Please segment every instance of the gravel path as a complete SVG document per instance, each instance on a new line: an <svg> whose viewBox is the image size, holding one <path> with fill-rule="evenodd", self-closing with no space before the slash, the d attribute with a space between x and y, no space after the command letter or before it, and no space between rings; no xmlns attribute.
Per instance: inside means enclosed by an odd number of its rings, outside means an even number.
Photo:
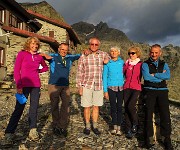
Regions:
<svg viewBox="0 0 180 150"><path fill-rule="evenodd" d="M16 135L17 137L13 145L5 146L0 145L0 149L6 149L11 150L17 149L24 150L28 149L33 150L33 149L44 150L68 149L75 150L80 150L78 149L87 150L133 150L139 150L144 148L139 147L143 144L142 127L140 127L139 134L131 140L126 139L124 134L120 136L111 135L109 127L110 122L109 109L109 103L105 102L104 106L100 109L99 128L102 132L101 136L96 136L93 132L88 136L86 136L82 133L84 126L83 116L82 111L82 107L80 107L80 101L79 96L75 95L76 94L72 95L71 107L70 112L70 120L68 130L68 134L67 138L60 137L53 135L52 131L51 122L52 119L50 113L50 109L49 98L46 91L42 91L38 113L38 131L40 132L41 138L38 142L33 142L28 139L28 131L29 131L28 127L27 114L28 114L29 102L27 104L26 108L20 121L18 127L16 131ZM15 104L14 90L8 90L6 91L0 91L0 139L2 140L4 135L4 131L6 127ZM174 149L180 149L180 122L179 124L180 116L180 109L179 105L174 105L170 105L172 125L172 142ZM156 143L153 149L159 150L163 150L162 144ZM138 116L143 117L142 112L140 112Z"/></svg>

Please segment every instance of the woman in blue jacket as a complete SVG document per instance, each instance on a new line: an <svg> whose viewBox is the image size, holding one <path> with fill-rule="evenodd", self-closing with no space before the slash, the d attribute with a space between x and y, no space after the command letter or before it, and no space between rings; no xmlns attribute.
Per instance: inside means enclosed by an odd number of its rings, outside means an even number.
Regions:
<svg viewBox="0 0 180 150"><path fill-rule="evenodd" d="M122 111L123 93L123 86L124 82L123 73L123 69L124 61L119 57L120 53L120 49L117 47L113 47L110 49L110 53L111 59L105 66L104 64L103 77L103 83L104 97L107 99L109 99L111 108L111 115L113 127L113 130L110 132L113 134L120 135L122 134L121 130L122 116Z"/></svg>

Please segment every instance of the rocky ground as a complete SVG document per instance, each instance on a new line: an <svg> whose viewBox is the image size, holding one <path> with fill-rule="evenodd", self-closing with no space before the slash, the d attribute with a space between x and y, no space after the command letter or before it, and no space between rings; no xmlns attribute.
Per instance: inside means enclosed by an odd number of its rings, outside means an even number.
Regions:
<svg viewBox="0 0 180 150"><path fill-rule="evenodd" d="M82 131L83 131L84 125L82 111L82 107L80 107L80 100L78 95L72 94L70 114L70 121L68 129L68 134L67 138L55 136L52 132L51 121L49 98L46 91L42 91L38 113L38 130L42 138L37 142L30 141L28 138L28 125L27 116L28 112L29 102L27 104L26 108L17 128L16 133L17 138L15 140L13 145L5 145L7 146L0 145L0 150L8 149L6 150L17 149L24 150L28 149L33 150L33 149L48 150L65 149L80 150L78 149L87 150L132 150L136 150L145 149L141 147L143 144L143 137L142 133L143 129L143 120L140 124L140 129L138 134L131 140L126 139L124 135L120 136L111 135L109 127L110 122L109 109L109 103L106 101L104 105L100 110L99 127L102 133L100 137L91 132L90 136L85 136ZM15 104L15 99L14 95L15 91L11 89L12 90L0 91L0 140L3 141L4 132ZM180 122L179 124L180 116L180 109L179 104L171 104L170 107L172 123L172 142L174 149L180 149ZM157 142L153 148L153 149L158 150L162 150L163 146ZM139 113L139 117L143 117L143 111Z"/></svg>

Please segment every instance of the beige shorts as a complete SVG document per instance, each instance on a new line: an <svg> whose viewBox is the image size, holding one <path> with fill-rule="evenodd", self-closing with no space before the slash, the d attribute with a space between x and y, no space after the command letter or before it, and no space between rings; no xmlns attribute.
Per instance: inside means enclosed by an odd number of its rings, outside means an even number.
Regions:
<svg viewBox="0 0 180 150"><path fill-rule="evenodd" d="M96 91L92 89L89 89L85 87L83 87L83 95L81 97L81 106L84 107L98 106L102 106L103 104L103 90Z"/></svg>

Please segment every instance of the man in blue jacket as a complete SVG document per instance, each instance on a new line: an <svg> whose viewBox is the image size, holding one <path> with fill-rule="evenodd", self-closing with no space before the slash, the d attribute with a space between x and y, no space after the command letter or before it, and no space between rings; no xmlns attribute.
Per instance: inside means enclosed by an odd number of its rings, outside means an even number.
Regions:
<svg viewBox="0 0 180 150"><path fill-rule="evenodd" d="M144 88L145 108L145 136L146 134L145 140L147 148L151 148L153 145L152 141L153 137L153 121L152 123L153 114L155 107L155 103L157 106L159 111L160 117L160 131L165 148L169 150L172 149L170 134L171 136L171 124L168 97L168 90L166 82L166 80L170 79L170 70L168 66L164 61L159 58L162 54L161 50L161 46L157 44L154 45L152 45L150 51L149 55L150 55L149 59L144 62L142 66L142 73L144 80Z"/></svg>
<svg viewBox="0 0 180 150"><path fill-rule="evenodd" d="M49 57L49 55L42 55L49 61L50 65L50 76L48 84L48 92L50 97L51 103L52 121L53 119L52 125L54 134L59 135L67 136L67 129L69 117L69 106L70 98L69 81L69 77L70 71L72 64L74 61L79 59L80 55L81 54L69 55L67 54L69 49L69 45L65 43L61 43L58 49L58 53L51 53ZM60 97L62 101L61 107L59 110L59 105Z"/></svg>

